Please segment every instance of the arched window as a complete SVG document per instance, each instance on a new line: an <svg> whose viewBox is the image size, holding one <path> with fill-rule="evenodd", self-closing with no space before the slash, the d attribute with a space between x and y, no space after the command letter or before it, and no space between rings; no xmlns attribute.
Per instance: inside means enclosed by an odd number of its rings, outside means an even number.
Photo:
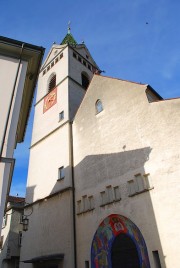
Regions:
<svg viewBox="0 0 180 268"><path fill-rule="evenodd" d="M88 88L89 84L89 79L88 75L84 72L82 72L81 75L82 83L82 87L86 89Z"/></svg>
<svg viewBox="0 0 180 268"><path fill-rule="evenodd" d="M96 112L97 113L101 113L99 112L103 111L103 107L102 103L100 99L98 99L95 104Z"/></svg>
<svg viewBox="0 0 180 268"><path fill-rule="evenodd" d="M53 74L50 78L48 86L48 92L50 92L54 87L55 89L56 83L56 74Z"/></svg>

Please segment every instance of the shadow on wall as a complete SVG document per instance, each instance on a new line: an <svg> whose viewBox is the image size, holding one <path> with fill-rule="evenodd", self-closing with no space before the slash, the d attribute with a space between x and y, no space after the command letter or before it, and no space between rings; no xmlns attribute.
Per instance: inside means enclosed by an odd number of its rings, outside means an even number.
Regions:
<svg viewBox="0 0 180 268"><path fill-rule="evenodd" d="M153 188L148 175L145 171L145 163L149 160L149 156L152 150L153 149L149 147L139 149L109 154L91 155L87 156L74 168L75 180L75 186L77 199L77 209L79 209L77 219L77 231L78 243L80 245L78 256L82 250L83 252L83 238L86 237L87 228L93 229L93 236L94 235L103 218L115 213L120 215L125 216L135 223L145 237L144 237L148 248L148 252L151 263L156 262L157 252L159 254L162 267L166 267L161 243L155 215L150 193ZM84 208L92 197L93 198L94 207L84 210ZM119 200L115 199L115 193L114 189L118 187L121 194ZM83 222L88 222L88 226L83 227ZM99 221L98 225L94 219L98 219ZM102 194L106 195L106 197L102 197ZM86 196L88 200L84 200ZM94 239L92 235L91 241ZM104 202L103 198L107 200ZM109 197L112 199L108 201Z"/></svg>
<svg viewBox="0 0 180 268"><path fill-rule="evenodd" d="M88 210L82 212L83 217L80 215L77 216L77 236L78 250L84 252L83 245L83 239L87 234L87 228L90 227L92 234L91 241L93 240L93 236L98 227L101 222L102 218L114 213L128 217L131 221L135 223L145 237L144 238L148 248L148 253L151 261L154 258L153 253L149 249L155 252L159 252L162 267L166 267L157 225L149 189L145 189L146 191L138 191L138 184L137 180L141 178L135 175L141 174L144 177L145 173L144 165L149 159L152 148L148 147L138 149L109 154L89 155L84 158L79 164L74 167L74 174L76 195L83 202L83 196L87 193L94 197L95 205L90 214ZM108 185L119 186L120 192L122 188L121 199L119 202L114 202L101 204L99 203L101 192L107 190ZM71 167L67 166L64 171L65 176L61 182L57 181L51 190L49 195L53 194L66 187L72 188L70 177L71 177ZM34 192L36 186L28 187L27 191L28 195L27 202L28 202L29 197L32 201ZM129 186L128 181L133 181L134 193L130 195L128 191ZM57 202L55 209L50 212L56 214L57 210L61 209L61 202ZM99 223L95 227L94 218L99 219ZM83 225L83 220L87 221L89 227ZM42 221L46 226L46 220ZM54 232L56 232L56 226L54 226ZM80 256L80 252L76 253ZM31 216L33 219L33 212ZM47 213L46 217L49 217Z"/></svg>

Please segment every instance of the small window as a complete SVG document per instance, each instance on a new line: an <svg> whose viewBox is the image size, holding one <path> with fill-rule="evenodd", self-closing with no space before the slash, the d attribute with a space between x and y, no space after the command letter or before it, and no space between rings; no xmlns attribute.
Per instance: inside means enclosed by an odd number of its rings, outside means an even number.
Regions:
<svg viewBox="0 0 180 268"><path fill-rule="evenodd" d="M63 120L64 118L64 111L63 111L59 113L59 121Z"/></svg>
<svg viewBox="0 0 180 268"><path fill-rule="evenodd" d="M86 66L86 61L84 59L83 62L84 66Z"/></svg>
<svg viewBox="0 0 180 268"><path fill-rule="evenodd" d="M90 64L88 64L88 69L91 70L92 70L92 68Z"/></svg>
<svg viewBox="0 0 180 268"><path fill-rule="evenodd" d="M82 211L82 207L81 200L78 200L77 203L77 214L80 214Z"/></svg>
<svg viewBox="0 0 180 268"><path fill-rule="evenodd" d="M84 72L83 71L81 75L82 81L82 87L85 89L87 89L89 85L89 79L88 75Z"/></svg>
<svg viewBox="0 0 180 268"><path fill-rule="evenodd" d="M58 173L58 180L60 180L64 178L65 176L65 171L64 166L63 166L59 168Z"/></svg>
<svg viewBox="0 0 180 268"><path fill-rule="evenodd" d="M96 108L96 112L97 114L101 112L102 110L103 112L103 108L101 100L99 100L101 99L97 100L95 106Z"/></svg>
<svg viewBox="0 0 180 268"><path fill-rule="evenodd" d="M83 212L87 211L88 209L88 202L87 195L86 195L82 197L83 205Z"/></svg>
<svg viewBox="0 0 180 268"><path fill-rule="evenodd" d="M49 92L53 89L55 88L56 84L56 76L54 73L53 76L51 78L49 82L48 91Z"/></svg>
<svg viewBox="0 0 180 268"><path fill-rule="evenodd" d="M43 72L43 75L47 74L46 73L46 68Z"/></svg>
<svg viewBox="0 0 180 268"><path fill-rule="evenodd" d="M0 243L0 249L4 248L3 247L3 244L4 236L1 236Z"/></svg>
<svg viewBox="0 0 180 268"><path fill-rule="evenodd" d="M130 180L129 182L128 180L128 184L129 196L134 196L132 195L136 194L136 186L134 180Z"/></svg>
<svg viewBox="0 0 180 268"><path fill-rule="evenodd" d="M161 266L159 254L157 250L156 251L152 251L153 255L154 262L155 264L155 268L161 268Z"/></svg>
<svg viewBox="0 0 180 268"><path fill-rule="evenodd" d="M76 58L77 58L77 56L75 52L73 52L73 57Z"/></svg>
<svg viewBox="0 0 180 268"><path fill-rule="evenodd" d="M60 54L60 60L63 56L63 53Z"/></svg>
<svg viewBox="0 0 180 268"><path fill-rule="evenodd" d="M50 69L50 64L47 68L47 71L51 70Z"/></svg>
<svg viewBox="0 0 180 268"><path fill-rule="evenodd" d="M57 63L59 59L58 60L58 56L55 60L55 63Z"/></svg>
<svg viewBox="0 0 180 268"><path fill-rule="evenodd" d="M113 201L113 193L112 188L113 187L109 186L107 188L106 186L108 198L108 203L114 202Z"/></svg>
<svg viewBox="0 0 180 268"><path fill-rule="evenodd" d="M51 67L55 66L54 65L54 60L51 64Z"/></svg>
<svg viewBox="0 0 180 268"><path fill-rule="evenodd" d="M99 194L101 194L101 206L102 206L106 204L107 204L107 195L105 191L103 191Z"/></svg>
<svg viewBox="0 0 180 268"><path fill-rule="evenodd" d="M94 197L93 196L89 196L88 198L89 202L89 210L95 209L94 208Z"/></svg>
<svg viewBox="0 0 180 268"><path fill-rule="evenodd" d="M78 61L81 62L82 62L82 60L80 56L78 56Z"/></svg>
<svg viewBox="0 0 180 268"><path fill-rule="evenodd" d="M85 261L85 268L89 268L89 261Z"/></svg>
<svg viewBox="0 0 180 268"><path fill-rule="evenodd" d="M86 55L86 58L89 59L89 57L90 56Z"/></svg>
<svg viewBox="0 0 180 268"><path fill-rule="evenodd" d="M120 194L119 186L115 186L117 187L114 187L114 199L115 201L119 201L121 199Z"/></svg>
<svg viewBox="0 0 180 268"><path fill-rule="evenodd" d="M7 214L3 217L2 227L3 229L6 225L7 221Z"/></svg>

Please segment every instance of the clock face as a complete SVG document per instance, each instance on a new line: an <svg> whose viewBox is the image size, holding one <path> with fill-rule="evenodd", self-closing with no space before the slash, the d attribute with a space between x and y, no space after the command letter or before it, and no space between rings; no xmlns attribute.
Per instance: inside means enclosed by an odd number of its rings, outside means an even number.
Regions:
<svg viewBox="0 0 180 268"><path fill-rule="evenodd" d="M57 103L57 88L56 88L52 90L44 99L43 113L44 113L48 110L55 104Z"/></svg>

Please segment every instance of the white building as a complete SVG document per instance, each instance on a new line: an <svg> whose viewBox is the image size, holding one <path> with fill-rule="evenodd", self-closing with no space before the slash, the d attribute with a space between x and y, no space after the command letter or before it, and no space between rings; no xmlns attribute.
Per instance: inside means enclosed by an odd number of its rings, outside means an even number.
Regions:
<svg viewBox="0 0 180 268"><path fill-rule="evenodd" d="M0 36L0 41L0 116L0 224L1 226L5 206L6 198L10 188L11 180L15 161L13 158L13 153L17 143L22 142L24 137L28 118L33 97L38 73L44 51L44 48Z"/></svg>
<svg viewBox="0 0 180 268"><path fill-rule="evenodd" d="M23 210L25 203L25 198L10 196L9 196L7 201L8 201L5 215L3 219L0 244L0 267L3 268L18 268L19 266L19 261L21 244L22 232L22 220Z"/></svg>
<svg viewBox="0 0 180 268"><path fill-rule="evenodd" d="M179 237L178 233L180 218L177 212L179 205L179 140L180 120L179 99L163 100L150 86L98 75L101 72L84 44L77 44L69 31L61 45L54 44L51 49L41 69L38 88L29 165L26 202L26 214L32 212L29 218L29 230L23 235L20 267L87 268L123 267L142 268L179 267Z"/></svg>

